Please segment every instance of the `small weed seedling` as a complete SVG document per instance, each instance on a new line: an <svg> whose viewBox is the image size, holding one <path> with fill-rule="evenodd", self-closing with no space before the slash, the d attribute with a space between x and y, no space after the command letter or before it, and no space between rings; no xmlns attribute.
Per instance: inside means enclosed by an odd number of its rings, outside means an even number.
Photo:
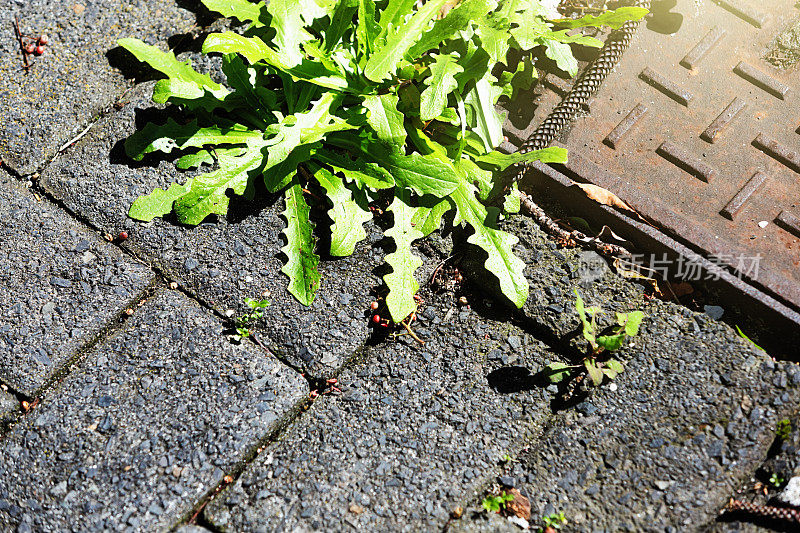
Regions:
<svg viewBox="0 0 800 533"><path fill-rule="evenodd" d="M484 509L489 512L494 512L498 513L505 510L508 503L514 500L514 496L504 491L503 491L498 495L489 494L485 497L482 503Z"/></svg>
<svg viewBox="0 0 800 533"><path fill-rule="evenodd" d="M600 307L594 306L586 308L583 300L576 290L576 301L575 306L582 324L582 333L588 344L587 353L583 360L582 365L569 365L565 363L557 362L549 364L546 368L548 380L552 383L561 382L582 367L586 370L594 386L600 386L605 376L612 380L624 371L624 366L620 361L614 358L607 357L606 354L616 351L622 347L626 338L637 335L644 315L641 311L634 311L626 313L616 313L617 323L606 335L600 335L600 330L597 324L597 317L603 312Z"/></svg>
<svg viewBox="0 0 800 533"><path fill-rule="evenodd" d="M258 300L250 298L246 298L245 301L246 305L250 308L250 312L244 314L234 319L234 323L237 333L240 339L249 337L252 334L250 330L252 323L260 319L264 316L264 309L270 305L269 300Z"/></svg>
<svg viewBox="0 0 800 533"><path fill-rule="evenodd" d="M784 419L779 421L777 425L775 434L777 439L782 442L788 440L791 432L792 427L791 423L789 419Z"/></svg>
<svg viewBox="0 0 800 533"><path fill-rule="evenodd" d="M780 489L783 485L785 483L785 479L777 473L772 473L769 479L770 485L775 489Z"/></svg>
<svg viewBox="0 0 800 533"><path fill-rule="evenodd" d="M557 530L561 529L563 525L567 523L567 520L563 512L563 511L549 515L543 516L542 521L543 526L537 529L538 533L547 533L548 531Z"/></svg>

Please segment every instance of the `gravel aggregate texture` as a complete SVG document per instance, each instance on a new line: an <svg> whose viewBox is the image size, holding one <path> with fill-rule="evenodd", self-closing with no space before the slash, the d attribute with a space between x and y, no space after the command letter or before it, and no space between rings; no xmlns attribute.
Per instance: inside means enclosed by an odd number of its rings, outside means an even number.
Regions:
<svg viewBox="0 0 800 533"><path fill-rule="evenodd" d="M517 454L528 441L540 432L549 415L550 397L543 388L534 386L531 375L553 356L545 345L512 323L505 310L484 307L492 302L474 302L479 310L459 308L452 293L427 297L415 330L427 342L423 347L406 338L368 347L359 362L339 375L338 385L343 392L323 395L279 441L265 449L234 485L218 496L204 511L211 523L226 531L272 531L282 526L286 530L434 531L443 528L453 508L471 502L498 473L503 456Z"/></svg>
<svg viewBox="0 0 800 533"><path fill-rule="evenodd" d="M123 245L223 314L242 314L245 297L256 298L265 291L271 304L257 330L265 336L261 340L293 365L315 376L333 375L353 353L363 346L369 335L366 312L372 297L369 292L381 281L373 271L382 262L383 252L378 245L383 235L373 224L368 227L368 240L359 244L354 255L346 258L326 258L320 263L321 285L317 299L310 308L303 307L286 290L288 278L279 272L283 262L283 200L273 195L258 203L232 200L228 217L207 221L196 227L181 226L169 218L140 223L128 218L127 212L132 202L139 196L184 179L171 162L151 160L139 165L125 157L121 142L135 131L136 120L159 120L161 112L149 102L152 83L139 85L130 95L132 101L121 111L99 121L89 134L48 168L40 179L44 187L74 211L97 227L114 235L125 229L131 236Z"/></svg>
<svg viewBox="0 0 800 533"><path fill-rule="evenodd" d="M166 531L190 512L193 506L222 480L224 473L246 458L264 438L276 431L308 396L308 384L298 374L264 352L249 345L233 345L222 333L224 324L179 292L165 291L152 298L129 319L122 330L90 353L84 362L59 385L59 389L23 419L0 444L0 531Z"/></svg>
<svg viewBox="0 0 800 533"><path fill-rule="evenodd" d="M76 355L80 349L97 337L116 316L140 299L144 291L154 279L151 269L133 259L80 224L50 203L38 198L0 169L0 301L0 381L23 395L33 397L45 383Z"/></svg>
<svg viewBox="0 0 800 533"><path fill-rule="evenodd" d="M188 31L198 19L193 12L177 6L189 2L134 0L0 0L0 25L2 32L0 43L0 119L4 125L0 132L0 158L18 174L28 175L43 167L57 152L60 147L75 136L116 101L131 84L126 76L136 77L140 71L133 60L120 52L116 45L117 40L124 37L136 37L152 45L165 43L167 39ZM46 33L50 39L42 56L30 56L31 67L27 73L23 70L23 57L12 26L15 14L19 20L22 33L36 37Z"/></svg>

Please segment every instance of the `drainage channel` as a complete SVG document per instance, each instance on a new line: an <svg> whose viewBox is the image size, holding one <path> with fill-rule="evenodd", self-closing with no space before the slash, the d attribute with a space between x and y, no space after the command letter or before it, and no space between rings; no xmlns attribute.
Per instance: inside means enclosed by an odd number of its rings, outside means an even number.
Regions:
<svg viewBox="0 0 800 533"><path fill-rule="evenodd" d="M714 0L680 0L663 13L654 13L662 3L653 6L654 15L640 27L629 48L588 105L588 109L558 141L571 152L568 165L538 166L528 177L534 188L554 198L582 205L575 182L591 183L612 191L653 223L649 225L597 205L583 206L648 253L638 260L652 268L654 260L673 277L700 276L703 284L710 286L716 299L769 348L785 356L795 356L800 333L800 126L800 5L791 0L776 0L768 5L752 1ZM540 123L570 87L549 75L544 85L552 88L539 95L532 125Z"/></svg>

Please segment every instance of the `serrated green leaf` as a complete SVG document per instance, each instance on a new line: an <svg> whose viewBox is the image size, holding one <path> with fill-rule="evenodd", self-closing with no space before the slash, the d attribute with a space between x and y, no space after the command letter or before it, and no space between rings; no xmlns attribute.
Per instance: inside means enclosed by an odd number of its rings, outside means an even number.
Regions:
<svg viewBox="0 0 800 533"><path fill-rule="evenodd" d="M353 198L351 191L345 186L341 179L323 167L310 164L310 170L325 190L333 206L328 212L333 224L331 228L331 245L330 252L332 256L348 256L352 254L356 244L366 238L367 234L362 225L372 219L372 213L368 210L363 209Z"/></svg>
<svg viewBox="0 0 800 533"><path fill-rule="evenodd" d="M263 158L259 146L250 146L248 151L243 156L235 157L220 154L218 161L220 168L212 172L195 177L186 184L186 193L175 200L174 210L180 222L189 225L197 225L210 215L226 215L229 203L228 190L238 195L244 194L249 181L263 163Z"/></svg>
<svg viewBox="0 0 800 533"><path fill-rule="evenodd" d="M352 28L353 16L358 12L358 0L341 0L335 7L333 14L331 16L331 23L325 31L324 42L324 50L330 53L335 49L342 39L346 32Z"/></svg>
<svg viewBox="0 0 800 533"><path fill-rule="evenodd" d="M221 14L227 18L236 18L243 22L253 22L257 25L263 25L259 20L262 15L262 10L266 5L263 1L255 3L248 0L202 0L202 3L210 10Z"/></svg>
<svg viewBox="0 0 800 533"><path fill-rule="evenodd" d="M499 87L493 86L487 76L477 81L475 85L465 96L465 104L471 107L475 115L475 124L473 130L482 138L486 152L491 151L503 141L503 131L502 127L504 120L494 107L502 91Z"/></svg>
<svg viewBox="0 0 800 533"><path fill-rule="evenodd" d="M177 149L198 148L209 145L243 144L258 143L263 139L263 134L249 130L243 126L236 124L229 128L211 127L199 127L196 120L185 125L181 125L170 118L166 124L159 126L149 122L144 128L136 132L125 141L126 154L135 160L141 160L146 154L156 151L169 153Z"/></svg>
<svg viewBox="0 0 800 533"><path fill-rule="evenodd" d="M169 78L193 82L202 87L207 87L212 90L220 90L221 86L211 80L208 75L198 73L191 67L191 63L178 61L173 52L163 52L157 47L148 45L138 39L124 38L119 40L118 44L130 52L140 61L146 63L156 70L164 74Z"/></svg>
<svg viewBox="0 0 800 533"><path fill-rule="evenodd" d="M473 21L482 20L493 10L497 7L497 0L463 0L455 7L451 9L445 17L435 22L432 28L425 32L417 43L411 47L407 55L411 58L417 58L427 51L438 47L440 43L452 37L465 28Z"/></svg>
<svg viewBox="0 0 800 533"><path fill-rule="evenodd" d="M304 29L303 18L305 3L294 0L270 0L267 6L267 10L272 17L270 27L277 31L273 41L281 55L284 64L288 67L299 65L303 58L300 47L303 42L313 39L311 35Z"/></svg>
<svg viewBox="0 0 800 533"><path fill-rule="evenodd" d="M498 278L501 291L505 296L519 308L523 306L530 290L524 274L525 263L513 254L513 247L518 241L517 237L497 229L494 224L499 211L492 207L488 208L481 204L475 196L475 189L473 185L461 179L457 189L452 193L451 197L457 208L457 215L454 225L464 220L474 229L474 233L468 238L468 242L478 246L489 254L485 264L486 269Z"/></svg>
<svg viewBox="0 0 800 533"><path fill-rule="evenodd" d="M364 105L369 111L367 118L367 123L371 126L378 136L380 140L386 143L394 149L400 149L405 146L406 138L407 134L404 125L404 114L398 109L399 97L390 93L379 95L369 95L364 98Z"/></svg>
<svg viewBox="0 0 800 533"><path fill-rule="evenodd" d="M394 222L393 227L383 233L394 240L396 247L396 251L386 256L385 260L392 268L392 272L384 276L384 281L389 289L386 299L386 304L394 322L398 323L416 310L416 304L413 297L420 287L414 277L414 271L422 265L422 261L411 252L411 245L413 241L422 237L423 233L414 227L411 222L416 210L408 204L408 192L398 188L395 193L395 198L387 210L393 214Z"/></svg>
<svg viewBox="0 0 800 533"><path fill-rule="evenodd" d="M402 23L404 16L411 12L415 3L418 0L389 0L386 7L382 11L378 22L381 29L381 35L385 36L390 26L396 27Z"/></svg>
<svg viewBox="0 0 800 533"><path fill-rule="evenodd" d="M184 195L191 186L191 184L181 185L174 183L165 191L158 188L154 189L151 194L137 198L130 207L128 214L131 218L142 221L149 222L157 217L163 217L172 211L174 201Z"/></svg>
<svg viewBox="0 0 800 533"><path fill-rule="evenodd" d="M283 55L279 53L267 45L258 37L245 37L232 32L209 34L203 45L203 52L207 54L214 52L225 54L236 53L240 54L252 64L263 62L295 78L326 88L340 90L349 90L349 84L340 72L331 71L320 62L302 61L295 64L284 59Z"/></svg>
<svg viewBox="0 0 800 533"><path fill-rule="evenodd" d="M476 161L496 167L501 171L506 169L510 166L518 163L540 161L544 163L566 163L568 156L567 149L559 147L549 147L544 149L531 151L526 153L515 152L510 154L505 154L495 150L476 158Z"/></svg>
<svg viewBox="0 0 800 533"><path fill-rule="evenodd" d="M614 10L604 12L598 15L586 15L582 17L574 19L559 19L551 21L559 27L569 29L584 27L598 27L607 26L613 29L620 29L625 22L640 20L650 12L646 8L627 6L618 8Z"/></svg>
<svg viewBox="0 0 800 533"><path fill-rule="evenodd" d="M594 326L587 318L587 311L584 302L577 289L573 289L576 296L576 300L575 307L582 325L582 333L584 337L594 349L596 347L595 330ZM594 313L592 313L591 317L594 317Z"/></svg>
<svg viewBox="0 0 800 533"><path fill-rule="evenodd" d="M512 185L511 191L505 197L503 203L503 212L508 214L512 214L519 213L521 206L521 198L517 183L515 181Z"/></svg>
<svg viewBox="0 0 800 533"><path fill-rule="evenodd" d="M457 64L457 57L453 54L435 54L431 57L435 60L430 66L430 76L425 79L426 89L421 93L420 102L420 118L424 121L428 121L440 116L447 106L447 96L459 86L454 76L464 71L462 67Z"/></svg>
<svg viewBox="0 0 800 533"><path fill-rule="evenodd" d="M373 47L377 38L381 31L380 27L375 20L375 4L374 0L358 0L358 22L356 28L356 37L358 44L359 53L365 60L369 58L373 51Z"/></svg>
<svg viewBox="0 0 800 533"><path fill-rule="evenodd" d="M534 81L538 78L538 74L530 59L523 57L517 64L517 69L513 71L503 71L500 76L499 84L502 88L502 95L507 97L510 100L514 100L518 97L520 92L529 90L533 85Z"/></svg>
<svg viewBox="0 0 800 533"><path fill-rule="evenodd" d="M281 249L288 258L287 262L280 270L289 277L288 291L303 305L310 306L313 302L320 283L320 275L318 271L319 257L314 252L315 241L313 235L313 224L309 218L309 208L303 196L302 187L297 181L285 190L285 208L283 215L286 219L287 225L283 233L287 240L287 244Z"/></svg>
<svg viewBox="0 0 800 533"><path fill-rule="evenodd" d="M403 188L410 188L420 195L428 194L442 198L453 192L458 186L458 176L453 172L452 168L435 159L431 159L416 153L409 155L397 153L372 155L379 162L394 176L396 184Z"/></svg>
<svg viewBox="0 0 800 533"><path fill-rule="evenodd" d="M262 87L257 87L255 69L246 65L239 54L226 54L222 59L222 71L226 75L228 83L252 110L263 116L269 116L271 110L277 106L277 98L274 92Z"/></svg>
<svg viewBox="0 0 800 533"><path fill-rule="evenodd" d="M583 362L591 379L594 386L600 386L603 381L603 373L597 365L592 359L587 359Z"/></svg>
<svg viewBox="0 0 800 533"><path fill-rule="evenodd" d="M237 157L242 155L247 151L247 147L233 147L235 148L222 149L224 148L214 149L214 153L208 150L200 150L195 153L190 153L183 156L176 162L176 167L183 170L192 168L196 168L203 164L213 164L217 159L214 154L222 154L231 157Z"/></svg>
<svg viewBox="0 0 800 533"><path fill-rule="evenodd" d="M420 204L411 220L412 225L424 235L422 236L427 236L440 227L443 215L451 209L452 205L448 199L441 200L428 197L422 197L418 203Z"/></svg>
<svg viewBox="0 0 800 533"><path fill-rule="evenodd" d="M367 187L377 190L391 188L395 186L395 181L391 174L376 163L367 162L362 158L351 159L349 156L325 150L318 150L315 155L315 159L331 167L334 171L343 173L347 179L355 180L360 187Z"/></svg>
<svg viewBox="0 0 800 533"><path fill-rule="evenodd" d="M494 62L506 63L507 54L510 47L509 41L511 36L508 28L499 28L486 19L483 18L479 19L475 19L476 32L480 39L483 48Z"/></svg>
<svg viewBox="0 0 800 533"><path fill-rule="evenodd" d="M436 15L447 0L428 0L421 9L417 10L409 20L395 28L391 28L386 36L385 42L379 40L377 48L367 62L365 67L364 74L370 81L379 82L389 78L395 71L398 64L413 44L418 41L430 22Z"/></svg>

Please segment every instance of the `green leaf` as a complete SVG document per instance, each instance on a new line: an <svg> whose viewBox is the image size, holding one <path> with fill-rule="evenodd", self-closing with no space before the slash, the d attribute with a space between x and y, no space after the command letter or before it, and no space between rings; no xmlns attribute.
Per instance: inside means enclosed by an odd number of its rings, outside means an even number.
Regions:
<svg viewBox="0 0 800 533"><path fill-rule="evenodd" d="M504 198L503 205L503 213L514 214L519 212L521 208L521 198L517 183L514 182L511 190L508 195Z"/></svg>
<svg viewBox="0 0 800 533"><path fill-rule="evenodd" d="M624 373L624 365L619 361L615 359L610 359L604 363L606 366L618 374Z"/></svg>
<svg viewBox="0 0 800 533"><path fill-rule="evenodd" d="M301 185L296 181L286 190L285 197L286 206L283 214L287 222L284 234L288 242L281 250L285 253L288 259L287 263L280 270L289 277L288 291L302 304L308 306L314 301L316 293L319 287L320 275L318 271L319 257L314 252L313 224L309 218L309 208L304 198Z"/></svg>
<svg viewBox="0 0 800 533"><path fill-rule="evenodd" d="M264 25L258 21L262 14L262 10L265 6L264 2L253 3L248 0L202 0L202 3L210 10L221 14L227 18L236 18L243 22L254 22L258 25Z"/></svg>
<svg viewBox="0 0 800 533"><path fill-rule="evenodd" d="M395 193L395 198L387 210L393 213L394 223L393 227L383 233L394 240L396 247L396 251L386 256L385 260L392 268L392 272L383 277L389 291L385 301L394 323L399 323L416 310L416 304L413 297L420 287L414 277L414 272L424 262L411 252L411 245L414 240L423 237L423 233L414 227L411 222L416 210L408 204L408 191L397 189Z"/></svg>
<svg viewBox="0 0 800 533"><path fill-rule="evenodd" d="M184 195L187 191L190 184L184 185L173 183L166 191L156 188L151 194L137 198L130 207L128 214L131 218L142 221L149 222L157 217L163 217L172 211L174 201Z"/></svg>
<svg viewBox="0 0 800 533"><path fill-rule="evenodd" d="M257 300L252 298L244 298L245 304L253 310L263 309L269 306L270 302L265 299L261 300Z"/></svg>
<svg viewBox="0 0 800 533"><path fill-rule="evenodd" d="M197 225L211 214L226 215L229 202L228 190L238 195L243 195L253 173L263 165L263 159L259 145L251 145L244 155L237 157L219 154L219 169L207 174L199 176L186 183L186 194L175 200L174 209L180 222L190 225Z"/></svg>
<svg viewBox="0 0 800 533"><path fill-rule="evenodd" d="M367 234L363 227L364 223L372 219L372 213L358 205L353 199L351 191L345 186L341 179L323 167L310 165L310 169L324 189L333 206L328 212L333 224L331 228L331 247L330 252L332 256L348 256L352 254L356 244L366 238Z"/></svg>
<svg viewBox="0 0 800 533"><path fill-rule="evenodd" d="M376 163L368 162L361 158L351 159L349 156L325 150L317 150L315 154L315 159L331 167L334 171L343 173L347 179L355 180L360 187L365 186L377 190L391 188L395 186L395 180L389 172Z"/></svg>
<svg viewBox="0 0 800 533"><path fill-rule="evenodd" d="M739 327L740 326L736 325L735 328L738 334L744 339L753 345L753 346L762 351L766 351L765 350L748 337Z"/></svg>
<svg viewBox="0 0 800 533"><path fill-rule="evenodd" d="M538 75L530 59L524 57L517 63L516 71L503 71L500 76L499 84L502 88L502 95L507 97L511 100L515 100L521 91L528 91L532 86Z"/></svg>
<svg viewBox="0 0 800 533"><path fill-rule="evenodd" d="M279 53L267 45L258 37L245 37L232 32L209 34L203 45L203 52L207 54L215 52L224 54L239 53L252 64L262 61L269 65L298 79L326 88L341 90L350 89L348 82L340 72L332 71L320 62L308 61L293 63L284 59L283 55Z"/></svg>
<svg viewBox="0 0 800 533"><path fill-rule="evenodd" d="M571 76L575 76L578 71L578 65L577 60L573 55L569 45L550 39L544 41L545 47L545 55L549 58L555 61L558 68L566 72Z"/></svg>
<svg viewBox="0 0 800 533"><path fill-rule="evenodd" d="M459 86L454 76L464 71L457 63L457 57L453 54L433 54L434 63L430 65L430 76L425 79L426 89L421 93L420 112L420 118L424 121L428 121L440 116L447 106L447 96Z"/></svg>
<svg viewBox="0 0 800 533"><path fill-rule="evenodd" d="M554 146L539 150L536 150L525 153L516 152L509 154L505 154L495 150L476 158L477 162L484 163L496 167L502 171L512 165L524 162L529 162L540 161L544 163L566 163L568 155L566 149Z"/></svg>
<svg viewBox="0 0 800 533"><path fill-rule="evenodd" d="M375 4L374 0L358 0L358 23L356 29L356 36L358 43L359 54L366 59L371 55L374 44L381 31L380 27L375 20Z"/></svg>
<svg viewBox="0 0 800 533"><path fill-rule="evenodd" d="M544 374L547 380L551 383L558 383L562 381L571 374L573 368L564 363L558 362L554 362L545 366L544 370Z"/></svg>
<svg viewBox="0 0 800 533"><path fill-rule="evenodd" d="M282 56L284 64L289 67L293 67L299 64L303 58L300 47L302 43L313 38L304 28L303 13L306 2L300 2L296 0L270 0L267 6L267 10L272 17L270 27L276 30L276 34L273 40Z"/></svg>
<svg viewBox="0 0 800 533"><path fill-rule="evenodd" d="M591 379L595 387L596 386L600 386L603 381L603 373L597 365L592 359L587 359L583 362Z"/></svg>
<svg viewBox="0 0 800 533"><path fill-rule="evenodd" d="M403 22L403 17L412 11L414 5L417 0L389 0L387 5L380 14L379 25L381 29L381 36L385 36L391 26L396 27Z"/></svg>
<svg viewBox="0 0 800 533"><path fill-rule="evenodd" d="M480 38L482 47L486 51L493 62L501 63L505 63L507 55L510 45L509 41L511 36L507 28L498 28L487 20L482 18L474 20L476 27L476 33Z"/></svg>
<svg viewBox="0 0 800 533"><path fill-rule="evenodd" d="M625 327L625 332L627 336L632 337L638 334L639 328L644 317L644 313L640 311L635 311L627 313L627 319L624 325Z"/></svg>
<svg viewBox="0 0 800 533"><path fill-rule="evenodd" d="M582 333L585 339L594 347L596 347L595 333L593 324L588 321L584 301L576 289L573 290L576 295L575 307L582 324Z"/></svg>
<svg viewBox="0 0 800 533"><path fill-rule="evenodd" d="M225 108L229 107L225 100L230 95L230 91L224 87L215 90L199 85L195 82L181 79L162 79L155 83L152 99L155 103L161 104L169 102L184 106L189 109L203 109L211 111L217 108Z"/></svg>
<svg viewBox="0 0 800 533"><path fill-rule="evenodd" d="M502 293L520 309L527 299L529 291L528 283L524 275L525 264L513 254L513 246L518 242L518 238L495 228L495 221L499 212L497 208L488 208L481 204L475 196L475 186L461 179L457 189L453 191L451 197L457 208L457 215L454 225L464 220L474 229L474 233L468 238L468 242L478 246L489 254L484 267L498 278Z"/></svg>
<svg viewBox="0 0 800 533"><path fill-rule="evenodd" d="M237 95L241 96L251 110L258 112L260 116L269 116L272 110L277 107L277 98L274 92L262 87L257 88L256 73L255 69L246 65L239 54L226 54L222 60L222 71L226 75L229 86L235 90Z"/></svg>
<svg viewBox="0 0 800 533"><path fill-rule="evenodd" d="M497 112L494 106L502 90L497 87L492 86L489 80L489 75L476 82L475 87L468 92L465 98L465 104L473 108L477 123L473 129L481 138L487 152L498 146L503 140L503 131L502 127L504 119Z"/></svg>
<svg viewBox="0 0 800 533"><path fill-rule="evenodd" d="M621 348L624 342L626 336L624 332L615 335L603 336L597 337L596 341L598 345L608 351L615 351Z"/></svg>
<svg viewBox="0 0 800 533"><path fill-rule="evenodd" d="M482 20L493 10L497 7L497 0L463 0L443 18L436 21L432 28L424 33L421 38L408 52L408 57L415 59L427 51L438 47L440 43L452 37L465 28L473 21Z"/></svg>
<svg viewBox="0 0 800 533"><path fill-rule="evenodd" d="M404 116L398 108L399 99L397 95L388 93L381 95L369 95L364 98L364 105L369 111L367 118L367 122L377 134L379 139L392 147L392 149L398 150L405 146L406 138L406 131L404 125Z"/></svg>
<svg viewBox="0 0 800 533"><path fill-rule="evenodd" d="M411 224L425 236L440 228L442 217L452 206L448 199L439 200L435 198L431 201L429 197L422 197L419 201L420 204L411 220Z"/></svg>
<svg viewBox="0 0 800 533"><path fill-rule="evenodd" d="M212 127L199 128L196 120L182 126L170 118L166 124L161 126L149 123L142 129L136 132L125 141L126 154L133 159L139 161L147 154L156 151L169 153L177 149L197 148L209 145L240 144L247 144L262 141L263 133L251 131L238 124L228 128Z"/></svg>
<svg viewBox="0 0 800 533"><path fill-rule="evenodd" d="M627 6L629 7L621 7L614 10L604 12L598 15L586 15L582 17L574 19L562 19L551 21L562 28L570 29L584 27L597 27L608 26L614 29L620 29L625 22L641 20L649 11L644 8Z"/></svg>
<svg viewBox="0 0 800 533"><path fill-rule="evenodd" d="M190 61L184 62L178 61L173 52L164 52L154 46L150 46L137 39L124 38L119 40L118 44L130 52L140 61L146 63L156 70L164 74L171 79L176 79L195 83L201 87L207 87L213 90L220 90L221 86L211 80L208 75L198 73L191 66Z"/></svg>
<svg viewBox="0 0 800 533"><path fill-rule="evenodd" d="M451 167L438 160L426 157L420 154L414 153L410 155L406 155L399 153L389 153L387 154L373 154L374 159L383 165L394 177L397 185L402 188L410 188L420 195L430 194L439 198L443 198L455 191L458 186L458 177Z"/></svg>
<svg viewBox="0 0 800 533"><path fill-rule="evenodd" d="M407 21L396 28L390 28L386 36L385 44L379 40L378 46L366 64L364 74L370 81L379 82L390 77L395 71L399 62L414 43L418 41L422 34L426 30L429 23L436 15L447 0L429 0Z"/></svg>

